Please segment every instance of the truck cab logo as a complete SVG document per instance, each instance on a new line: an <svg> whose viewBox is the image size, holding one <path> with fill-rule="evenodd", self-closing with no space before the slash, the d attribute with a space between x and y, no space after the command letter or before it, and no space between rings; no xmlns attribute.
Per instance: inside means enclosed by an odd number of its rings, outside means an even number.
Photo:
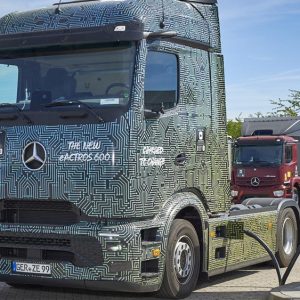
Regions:
<svg viewBox="0 0 300 300"><path fill-rule="evenodd" d="M32 142L28 144L27 144L23 151L23 155L22 157L23 163L28 170L35 171L39 170L45 165L46 159L46 151L43 145L38 142Z"/></svg>
<svg viewBox="0 0 300 300"><path fill-rule="evenodd" d="M260 182L260 179L257 177L253 177L251 180L251 185L255 187L259 186Z"/></svg>

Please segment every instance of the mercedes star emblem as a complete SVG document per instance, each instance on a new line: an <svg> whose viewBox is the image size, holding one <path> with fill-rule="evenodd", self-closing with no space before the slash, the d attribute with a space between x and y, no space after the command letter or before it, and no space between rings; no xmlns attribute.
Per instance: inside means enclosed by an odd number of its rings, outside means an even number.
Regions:
<svg viewBox="0 0 300 300"><path fill-rule="evenodd" d="M36 171L41 169L44 165L46 161L46 151L43 145L38 142L32 142L28 144L27 144L23 151L23 155L22 157L23 163L25 167L32 171Z"/></svg>
<svg viewBox="0 0 300 300"><path fill-rule="evenodd" d="M260 179L257 177L253 177L251 180L251 185L255 187L259 186L260 182Z"/></svg>

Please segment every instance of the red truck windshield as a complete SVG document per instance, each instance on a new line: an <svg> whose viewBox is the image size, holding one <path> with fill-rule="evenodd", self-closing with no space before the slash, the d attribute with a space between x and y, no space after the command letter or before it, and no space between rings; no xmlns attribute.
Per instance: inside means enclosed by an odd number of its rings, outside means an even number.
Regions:
<svg viewBox="0 0 300 300"><path fill-rule="evenodd" d="M279 165L282 163L283 151L283 145L237 145L235 149L235 156L234 161L235 165Z"/></svg>

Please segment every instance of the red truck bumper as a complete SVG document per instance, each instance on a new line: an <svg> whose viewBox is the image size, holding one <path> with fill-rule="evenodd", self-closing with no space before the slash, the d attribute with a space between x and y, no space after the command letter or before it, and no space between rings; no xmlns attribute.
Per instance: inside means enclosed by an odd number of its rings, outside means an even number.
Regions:
<svg viewBox="0 0 300 300"><path fill-rule="evenodd" d="M242 203L245 199L250 198L258 197L259 198L264 198L269 197L274 198L278 197L279 198L292 198L292 194L291 189L286 186L280 185L282 186L271 186L267 188L265 186L262 190L262 188L247 187L232 186L231 189L232 202L236 204Z"/></svg>

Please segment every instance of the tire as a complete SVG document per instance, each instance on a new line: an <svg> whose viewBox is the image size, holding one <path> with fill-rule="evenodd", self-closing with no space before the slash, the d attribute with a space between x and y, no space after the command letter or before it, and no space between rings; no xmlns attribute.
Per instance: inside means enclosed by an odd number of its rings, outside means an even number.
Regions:
<svg viewBox="0 0 300 300"><path fill-rule="evenodd" d="M299 192L297 188L295 187L294 186L292 193L292 197L294 201L298 204L299 204Z"/></svg>
<svg viewBox="0 0 300 300"><path fill-rule="evenodd" d="M198 280L200 268L200 248L198 236L192 224L186 220L176 219L172 223L168 240L168 244L166 254L165 268L163 280L161 288L157 296L164 298L181 299L190 295L195 288Z"/></svg>
<svg viewBox="0 0 300 300"><path fill-rule="evenodd" d="M283 210L283 211L279 217L277 229L277 240L278 250L276 254L280 267L286 267L288 266L296 251L297 247L298 238L297 237L297 223L295 215L291 208L288 208Z"/></svg>

